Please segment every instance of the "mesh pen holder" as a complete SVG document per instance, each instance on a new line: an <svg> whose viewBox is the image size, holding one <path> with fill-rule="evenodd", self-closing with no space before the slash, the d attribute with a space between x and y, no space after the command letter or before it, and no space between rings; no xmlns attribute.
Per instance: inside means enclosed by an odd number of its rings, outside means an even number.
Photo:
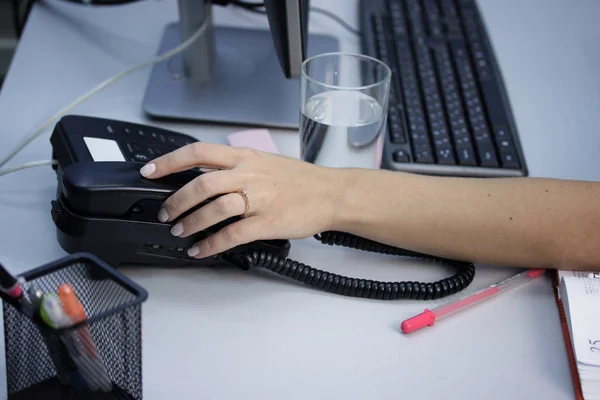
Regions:
<svg viewBox="0 0 600 400"><path fill-rule="evenodd" d="M142 400L142 346L141 303L147 299L147 292L142 288L94 256L85 252L68 256L20 275L26 282L23 288L25 297L32 286L44 293L57 293L59 286L65 283L70 284L85 311L86 320L64 328L52 328L37 314L30 313L27 301L13 299L2 293L5 343L5 350L8 400L66 400L95 399Z"/></svg>

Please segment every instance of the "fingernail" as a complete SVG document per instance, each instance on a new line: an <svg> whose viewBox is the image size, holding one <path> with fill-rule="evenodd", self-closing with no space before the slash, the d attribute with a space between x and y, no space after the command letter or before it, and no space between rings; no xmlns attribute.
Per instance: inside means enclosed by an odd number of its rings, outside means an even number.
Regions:
<svg viewBox="0 0 600 400"><path fill-rule="evenodd" d="M144 176L148 176L154 173L156 169L156 167L154 163L150 163L141 168L140 173Z"/></svg>
<svg viewBox="0 0 600 400"><path fill-rule="evenodd" d="M177 224L173 226L171 230L171 234L175 236L180 236L183 232L184 231L183 227L181 223L177 223Z"/></svg>
<svg viewBox="0 0 600 400"><path fill-rule="evenodd" d="M164 222L166 222L169 218L169 216L167 212L164 208L162 208L159 210L158 217L159 221Z"/></svg>
<svg viewBox="0 0 600 400"><path fill-rule="evenodd" d="M188 249L188 254L190 257L194 257L199 254L200 251L198 247L196 246L194 246Z"/></svg>

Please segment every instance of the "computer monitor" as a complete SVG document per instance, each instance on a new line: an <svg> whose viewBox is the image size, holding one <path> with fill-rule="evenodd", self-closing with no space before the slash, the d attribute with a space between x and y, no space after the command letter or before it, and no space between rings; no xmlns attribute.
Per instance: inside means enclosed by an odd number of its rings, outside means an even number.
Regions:
<svg viewBox="0 0 600 400"><path fill-rule="evenodd" d="M179 21L166 26L158 52L163 53L172 49L191 36L205 23L207 27L201 37L184 52L153 67L143 101L143 109L150 118L298 129L300 110L300 73L301 63L310 56L339 50L339 43L334 36L308 33L309 0L266 0L264 4L270 29L264 29L218 26L213 25L211 1L207 0L178 0Z"/></svg>

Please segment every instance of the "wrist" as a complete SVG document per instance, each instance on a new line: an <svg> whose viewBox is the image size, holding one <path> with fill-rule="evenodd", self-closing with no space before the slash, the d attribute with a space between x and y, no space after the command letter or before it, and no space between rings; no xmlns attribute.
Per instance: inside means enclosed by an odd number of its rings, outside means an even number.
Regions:
<svg viewBox="0 0 600 400"><path fill-rule="evenodd" d="M369 172L368 170L339 168L336 172L333 207L330 230L345 232L352 232L356 227L366 223L369 218L368 214L371 210L364 205L368 202L368 197L372 192L367 185Z"/></svg>

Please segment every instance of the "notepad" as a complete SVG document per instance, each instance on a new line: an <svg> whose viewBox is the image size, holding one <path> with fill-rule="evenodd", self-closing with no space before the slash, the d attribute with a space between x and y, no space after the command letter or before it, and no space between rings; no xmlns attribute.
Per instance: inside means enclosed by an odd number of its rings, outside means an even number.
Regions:
<svg viewBox="0 0 600 400"><path fill-rule="evenodd" d="M585 278L589 276L589 275L594 273L591 271L577 271L563 270L559 270L557 271L558 277L558 282L561 282L563 277L572 277Z"/></svg>
<svg viewBox="0 0 600 400"><path fill-rule="evenodd" d="M558 294L561 300L570 339L570 345L572 349L572 363L577 374L581 391L582 398L586 400L600 399L600 278L589 278L587 272L564 272L559 274L559 280Z"/></svg>

